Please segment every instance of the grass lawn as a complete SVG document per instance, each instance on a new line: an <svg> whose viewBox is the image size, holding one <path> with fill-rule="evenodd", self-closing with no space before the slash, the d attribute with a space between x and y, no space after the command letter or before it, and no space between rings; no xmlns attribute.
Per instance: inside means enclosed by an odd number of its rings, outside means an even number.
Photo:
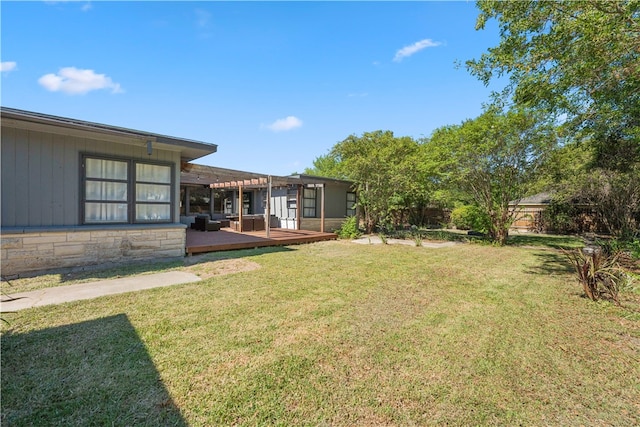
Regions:
<svg viewBox="0 0 640 427"><path fill-rule="evenodd" d="M564 258L554 250L512 246L459 245L438 250L402 245L357 245L343 240L299 246L205 255L202 261L243 257L260 267L233 274L217 275L196 283L28 310L4 316L11 322L2 333L2 425L205 425L640 425L640 310L638 294L624 294L622 309L605 302L594 303L584 298Z"/></svg>

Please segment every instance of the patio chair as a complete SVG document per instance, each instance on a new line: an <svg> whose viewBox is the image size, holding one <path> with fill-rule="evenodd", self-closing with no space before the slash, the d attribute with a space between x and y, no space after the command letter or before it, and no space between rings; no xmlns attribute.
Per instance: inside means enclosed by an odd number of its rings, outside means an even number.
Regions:
<svg viewBox="0 0 640 427"><path fill-rule="evenodd" d="M220 221L215 221L210 219L209 215L199 215L195 217L194 228L200 231L219 231L221 227Z"/></svg>

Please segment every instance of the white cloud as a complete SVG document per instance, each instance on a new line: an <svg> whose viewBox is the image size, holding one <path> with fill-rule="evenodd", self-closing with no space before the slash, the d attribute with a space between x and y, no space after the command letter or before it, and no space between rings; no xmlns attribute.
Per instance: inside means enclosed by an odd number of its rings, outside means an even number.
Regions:
<svg viewBox="0 0 640 427"><path fill-rule="evenodd" d="M79 3L79 1L77 0L45 0L44 3L51 6L56 6L60 4L73 3ZM81 10L84 12L88 11L93 8L92 7L91 1L88 1L81 6Z"/></svg>
<svg viewBox="0 0 640 427"><path fill-rule="evenodd" d="M87 69L80 69L73 67L66 67L60 69L57 74L50 73L43 76L38 79L39 84L49 91L55 92L60 91L69 94L85 94L93 90L110 89L112 93L120 93L124 92L119 83L113 82L110 77L103 74L96 74L93 70Z"/></svg>
<svg viewBox="0 0 640 427"><path fill-rule="evenodd" d="M1 62L0 65L0 72L9 72L15 70L17 67L17 63L12 61L8 61L6 62Z"/></svg>
<svg viewBox="0 0 640 427"><path fill-rule="evenodd" d="M303 122L298 118L294 116L289 116L283 119L279 119L269 125L265 126L269 129L275 132L291 130L302 126Z"/></svg>
<svg viewBox="0 0 640 427"><path fill-rule="evenodd" d="M403 58L408 57L426 48L438 46L442 44L439 42L435 42L430 39L424 39L411 45L403 47L397 51L393 60L395 62L400 62Z"/></svg>
<svg viewBox="0 0 640 427"><path fill-rule="evenodd" d="M205 10L201 9L197 9L195 10L196 18L196 23L199 28L207 28L210 24L211 17L211 13Z"/></svg>

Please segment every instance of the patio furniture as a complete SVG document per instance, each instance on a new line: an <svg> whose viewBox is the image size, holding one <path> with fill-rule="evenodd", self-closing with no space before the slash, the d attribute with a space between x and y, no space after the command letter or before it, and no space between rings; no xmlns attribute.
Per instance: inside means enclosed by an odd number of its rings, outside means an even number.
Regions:
<svg viewBox="0 0 640 427"><path fill-rule="evenodd" d="M211 220L209 215L198 215L195 219L193 226L194 229L201 231L219 231L221 227L220 221Z"/></svg>
<svg viewBox="0 0 640 427"><path fill-rule="evenodd" d="M256 231L260 231L265 230L264 216L259 214L249 214L243 215L242 228L242 232ZM230 227L236 231L240 231L240 224L238 216L230 216Z"/></svg>

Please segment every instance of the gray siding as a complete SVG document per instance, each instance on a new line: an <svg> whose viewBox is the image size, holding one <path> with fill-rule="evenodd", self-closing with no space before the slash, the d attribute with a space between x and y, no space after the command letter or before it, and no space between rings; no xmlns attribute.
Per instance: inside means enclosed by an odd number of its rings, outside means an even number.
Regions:
<svg viewBox="0 0 640 427"><path fill-rule="evenodd" d="M170 162L174 164L174 201L178 199L180 174L180 153L155 149L151 156L147 155L145 146L128 145L79 137L62 135L3 126L1 137L1 157L2 179L1 183L2 205L2 227L27 227L72 226L80 224L80 162L82 153L106 155L126 158ZM174 219L179 219L179 204L175 203Z"/></svg>
<svg viewBox="0 0 640 427"><path fill-rule="evenodd" d="M350 186L329 183L325 187L325 218L342 218L346 217L347 196L347 192L349 192ZM319 187L316 192L316 214L315 218L321 218L321 204L322 192Z"/></svg>
<svg viewBox="0 0 640 427"><path fill-rule="evenodd" d="M287 229L297 229L297 222L296 215L297 209L289 209L289 207L293 207L295 203L288 202L292 197L295 202L296 190L289 190L286 188L273 188L271 196L271 215L272 215L278 218L278 226Z"/></svg>
<svg viewBox="0 0 640 427"><path fill-rule="evenodd" d="M325 218L341 218L346 217L347 201L347 193L349 190L349 186L343 185L327 184L325 188ZM320 206L319 201L317 206ZM318 216L320 215L318 211Z"/></svg>

